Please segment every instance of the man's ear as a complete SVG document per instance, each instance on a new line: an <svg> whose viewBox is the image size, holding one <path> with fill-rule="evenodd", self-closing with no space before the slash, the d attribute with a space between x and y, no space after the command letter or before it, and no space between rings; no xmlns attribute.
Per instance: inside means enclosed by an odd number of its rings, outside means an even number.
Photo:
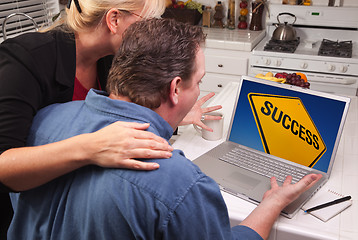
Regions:
<svg viewBox="0 0 358 240"><path fill-rule="evenodd" d="M118 9L112 8L106 14L105 18L107 26L111 33L115 34L118 30L118 26L120 23L120 18L119 18L121 13L120 12Z"/></svg>
<svg viewBox="0 0 358 240"><path fill-rule="evenodd" d="M183 83L181 78L180 77L176 77L171 81L169 95L169 100L173 105L177 105L179 101L179 97L180 93Z"/></svg>

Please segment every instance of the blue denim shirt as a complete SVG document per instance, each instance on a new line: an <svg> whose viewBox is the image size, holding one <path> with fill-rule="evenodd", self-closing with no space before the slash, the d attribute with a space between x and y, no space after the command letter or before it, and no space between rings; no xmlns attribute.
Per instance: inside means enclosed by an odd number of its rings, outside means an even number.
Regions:
<svg viewBox="0 0 358 240"><path fill-rule="evenodd" d="M227 209L217 184L210 178L201 172L199 168L184 156L183 152L175 149L171 159L153 159L148 161L160 163L160 169L153 171L140 171L116 169L106 169L96 166L86 166L50 182L40 187L11 196L15 214L9 230L9 239L77 239L172 239L196 239L262 239L253 229L242 226L230 228ZM28 145L40 145L65 139L79 134L94 132L116 121L149 122L150 126L148 130L168 140L171 136L173 131L170 125L155 112L147 108L131 103L111 99L103 92L91 90L85 100L53 105L42 110L36 115L28 140Z"/></svg>

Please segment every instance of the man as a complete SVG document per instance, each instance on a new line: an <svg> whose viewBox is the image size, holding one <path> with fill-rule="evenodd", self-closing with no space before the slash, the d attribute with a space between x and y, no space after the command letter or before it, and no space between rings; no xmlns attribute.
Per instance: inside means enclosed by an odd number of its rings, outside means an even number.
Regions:
<svg viewBox="0 0 358 240"><path fill-rule="evenodd" d="M319 176L313 175L307 176L297 184L291 186L289 177L281 188L272 178L272 189L265 194L265 199L241 225L231 228L226 207L217 184L190 161L179 150L175 150L171 159L163 161L159 159L150 160L161 164L159 170L149 172L115 169L104 169L97 166L87 166L36 189L12 196L15 212L9 232L9 239L177 239L258 239L267 238L273 224L282 209L318 180ZM103 92L91 90L86 100L51 106L43 110L35 117L30 136L28 140L29 145L36 145L58 141L78 134L104 131L102 127L117 121L150 122L148 130L168 140L178 125L194 104L200 92L199 85L205 73L204 55L202 48L205 38L201 28L163 19L153 19L133 24L123 36L123 43L114 60L109 76L107 88L109 95Z"/></svg>

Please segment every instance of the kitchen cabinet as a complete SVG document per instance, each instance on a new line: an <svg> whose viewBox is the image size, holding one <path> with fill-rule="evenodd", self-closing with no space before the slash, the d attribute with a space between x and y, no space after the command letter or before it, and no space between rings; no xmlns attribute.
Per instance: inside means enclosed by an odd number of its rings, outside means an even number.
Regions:
<svg viewBox="0 0 358 240"><path fill-rule="evenodd" d="M205 54L205 60L206 74L202 80L200 87L201 91L201 96L203 96L210 92L218 93L229 83L233 81L238 81L242 75L247 75L248 71L248 65L251 51L265 35L265 31L256 31L233 29L235 30L211 28L203 28L205 34L207 34Z"/></svg>
<svg viewBox="0 0 358 240"><path fill-rule="evenodd" d="M246 75L248 70L248 60L250 56L250 52L230 50L207 48L204 53L205 57L206 74L203 79L200 87L203 94L211 92L219 93L226 85L232 81L238 81L241 75Z"/></svg>

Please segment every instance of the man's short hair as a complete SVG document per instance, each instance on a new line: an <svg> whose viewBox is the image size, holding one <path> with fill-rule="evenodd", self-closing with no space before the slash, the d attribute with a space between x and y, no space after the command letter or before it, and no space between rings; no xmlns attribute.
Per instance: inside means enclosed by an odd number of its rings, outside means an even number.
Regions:
<svg viewBox="0 0 358 240"><path fill-rule="evenodd" d="M140 21L133 24L125 31L121 46L115 57L109 74L107 86L107 91L114 94L128 97L131 102L153 109L158 108L163 100L167 99L171 80L178 76L184 81L189 81L196 69L195 62L196 54L199 49L205 42L205 35L200 27L182 23L169 19L149 19L151 20Z"/></svg>

